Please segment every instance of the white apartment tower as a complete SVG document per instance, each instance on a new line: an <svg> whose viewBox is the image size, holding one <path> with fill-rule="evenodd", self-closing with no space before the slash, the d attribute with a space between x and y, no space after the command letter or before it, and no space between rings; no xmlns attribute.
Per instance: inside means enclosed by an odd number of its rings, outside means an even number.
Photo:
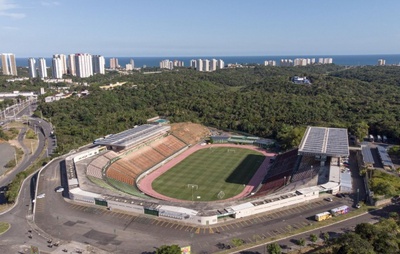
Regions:
<svg viewBox="0 0 400 254"><path fill-rule="evenodd" d="M219 69L223 69L225 66L225 64L223 60L221 59L219 59L218 62L218 67Z"/></svg>
<svg viewBox="0 0 400 254"><path fill-rule="evenodd" d="M197 61L195 59L191 59L193 60L190 60L190 67L192 68L196 68L197 66Z"/></svg>
<svg viewBox="0 0 400 254"><path fill-rule="evenodd" d="M67 65L67 60L66 55L62 54L56 54L52 56L54 57L52 58L59 58L61 60L61 64L60 66L62 73L63 74L67 74L68 70Z"/></svg>
<svg viewBox="0 0 400 254"><path fill-rule="evenodd" d="M39 77L43 79L46 78L47 78L47 69L46 62L45 58L39 58L39 63L38 67Z"/></svg>
<svg viewBox="0 0 400 254"><path fill-rule="evenodd" d="M92 57L90 54L84 53L78 53L74 55L76 56L75 57L76 75L81 78L84 78L89 77L93 75L93 70Z"/></svg>
<svg viewBox="0 0 400 254"><path fill-rule="evenodd" d="M28 61L28 65L29 77L32 78L36 78L37 76L36 64L36 60L33 58L29 58Z"/></svg>
<svg viewBox="0 0 400 254"><path fill-rule="evenodd" d="M203 71L203 60L202 59L198 59L197 62L196 67L197 71Z"/></svg>
<svg viewBox="0 0 400 254"><path fill-rule="evenodd" d="M218 61L216 59L212 59L210 62L210 71L216 71L218 66Z"/></svg>
<svg viewBox="0 0 400 254"><path fill-rule="evenodd" d="M94 55L92 59L93 65L93 73L96 74L105 74L105 58L103 56L99 55Z"/></svg>
<svg viewBox="0 0 400 254"><path fill-rule="evenodd" d="M69 55L68 56L68 74L73 75L71 76L76 76L76 69L75 58L75 54L71 54Z"/></svg>
<svg viewBox="0 0 400 254"><path fill-rule="evenodd" d="M2 69L3 75L6 75L17 76L17 70L16 66L15 55L10 53L2 53L1 56Z"/></svg>
<svg viewBox="0 0 400 254"><path fill-rule="evenodd" d="M57 55L54 55L52 61L52 77L55 79L60 79L63 77L64 71L63 59Z"/></svg>
<svg viewBox="0 0 400 254"><path fill-rule="evenodd" d="M384 66L385 64L385 60L383 59L379 59L377 63L378 66Z"/></svg>
<svg viewBox="0 0 400 254"><path fill-rule="evenodd" d="M208 72L210 71L210 60L206 59L204 59L203 62L203 71Z"/></svg>
<svg viewBox="0 0 400 254"><path fill-rule="evenodd" d="M172 70L174 66L174 63L168 59L166 59L161 61L160 62L160 68L163 69L168 69Z"/></svg>

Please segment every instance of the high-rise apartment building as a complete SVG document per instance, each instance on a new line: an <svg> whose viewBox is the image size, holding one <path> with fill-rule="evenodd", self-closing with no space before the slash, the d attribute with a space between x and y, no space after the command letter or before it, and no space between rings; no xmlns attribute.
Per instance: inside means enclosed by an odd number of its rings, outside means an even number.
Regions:
<svg viewBox="0 0 400 254"><path fill-rule="evenodd" d="M29 77L32 78L36 78L37 76L36 64L36 60L33 58L29 58L28 61L28 67Z"/></svg>
<svg viewBox="0 0 400 254"><path fill-rule="evenodd" d="M52 77L55 79L61 79L63 76L63 65L62 60L61 58L57 56L55 58L53 55L52 64Z"/></svg>
<svg viewBox="0 0 400 254"><path fill-rule="evenodd" d="M168 59L166 59L161 61L160 62L160 68L163 69L168 69L172 70L174 66L174 63Z"/></svg>
<svg viewBox="0 0 400 254"><path fill-rule="evenodd" d="M60 71L61 69L62 74L67 74L68 72L67 64L67 60L66 55L62 54L57 54L53 55L53 58L59 58L61 62L60 69L61 67Z"/></svg>
<svg viewBox="0 0 400 254"><path fill-rule="evenodd" d="M76 75L81 78L84 78L89 77L93 75L93 70L92 57L90 54L84 53L78 53L74 55L76 56L75 57Z"/></svg>
<svg viewBox="0 0 400 254"><path fill-rule="evenodd" d="M218 68L220 69L224 69L225 68L225 64L223 60L221 59L219 59L218 62Z"/></svg>
<svg viewBox="0 0 400 254"><path fill-rule="evenodd" d="M71 54L69 55L68 56L68 74L73 75L71 76L76 76L76 69L75 58L75 54Z"/></svg>
<svg viewBox="0 0 400 254"><path fill-rule="evenodd" d="M204 59L203 62L203 71L208 72L210 71L210 60L206 59Z"/></svg>
<svg viewBox="0 0 400 254"><path fill-rule="evenodd" d="M119 68L120 67L118 61L118 59L116 58L111 58L110 61L110 69L113 69L114 70Z"/></svg>
<svg viewBox="0 0 400 254"><path fill-rule="evenodd" d="M96 74L105 74L105 58L103 56L99 55L95 55L92 57L93 69L93 73Z"/></svg>
<svg viewBox="0 0 400 254"><path fill-rule="evenodd" d="M198 59L197 61L196 68L197 71L203 71L203 60L202 59Z"/></svg>
<svg viewBox="0 0 400 254"><path fill-rule="evenodd" d="M2 69L3 75L6 75L17 76L17 71L16 64L15 55L10 53L5 53L1 54Z"/></svg>
<svg viewBox="0 0 400 254"><path fill-rule="evenodd" d="M210 62L210 71L215 71L217 70L218 60L216 59L212 59Z"/></svg>
<svg viewBox="0 0 400 254"><path fill-rule="evenodd" d="M39 77L43 79L43 78L47 78L47 67L45 58L39 58L39 63L38 67Z"/></svg>
<svg viewBox="0 0 400 254"><path fill-rule="evenodd" d="M197 66L197 61L195 59L191 59L193 60L190 60L190 67L192 68L196 68Z"/></svg>
<svg viewBox="0 0 400 254"><path fill-rule="evenodd" d="M132 67L133 70L135 67L134 59L130 59L130 63Z"/></svg>
<svg viewBox="0 0 400 254"><path fill-rule="evenodd" d="M384 66L385 64L385 60L383 59L379 59L377 63L378 66Z"/></svg>

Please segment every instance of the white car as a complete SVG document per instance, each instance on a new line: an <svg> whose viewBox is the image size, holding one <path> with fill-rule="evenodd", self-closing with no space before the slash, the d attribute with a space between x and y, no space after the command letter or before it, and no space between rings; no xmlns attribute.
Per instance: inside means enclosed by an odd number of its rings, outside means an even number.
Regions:
<svg viewBox="0 0 400 254"><path fill-rule="evenodd" d="M56 189L56 193L57 191L59 193L64 191L64 188L62 187L60 187Z"/></svg>

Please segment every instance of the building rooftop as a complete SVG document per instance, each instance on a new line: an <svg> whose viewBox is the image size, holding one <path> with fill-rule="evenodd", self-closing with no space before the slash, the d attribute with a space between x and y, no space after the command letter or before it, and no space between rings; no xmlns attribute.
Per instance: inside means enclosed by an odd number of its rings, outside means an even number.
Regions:
<svg viewBox="0 0 400 254"><path fill-rule="evenodd" d="M304 155L322 155L336 157L341 157L349 155L349 149L347 129L337 128L315 127L308 126L306 131L299 147L299 154Z"/></svg>

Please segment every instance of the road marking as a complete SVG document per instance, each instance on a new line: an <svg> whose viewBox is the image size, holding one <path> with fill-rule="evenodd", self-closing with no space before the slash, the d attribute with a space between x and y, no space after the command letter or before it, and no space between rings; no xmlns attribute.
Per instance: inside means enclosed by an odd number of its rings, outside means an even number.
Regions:
<svg viewBox="0 0 400 254"><path fill-rule="evenodd" d="M210 226L209 230L209 234L214 234L214 232L212 228Z"/></svg>
<svg viewBox="0 0 400 254"><path fill-rule="evenodd" d="M195 231L196 234L199 234L200 232L200 228L197 228Z"/></svg>

